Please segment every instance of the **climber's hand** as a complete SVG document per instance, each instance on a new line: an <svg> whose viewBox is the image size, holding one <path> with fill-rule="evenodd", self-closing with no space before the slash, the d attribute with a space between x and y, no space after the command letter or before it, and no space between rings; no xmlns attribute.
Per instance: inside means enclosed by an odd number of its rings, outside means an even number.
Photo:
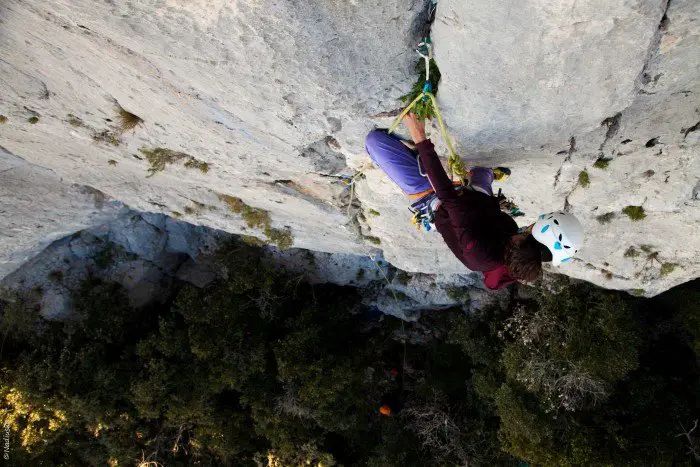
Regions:
<svg viewBox="0 0 700 467"><path fill-rule="evenodd" d="M425 127L425 122L418 119L417 115L413 113L410 113L405 116L403 121L407 128L415 144L417 144L425 140L426 140Z"/></svg>

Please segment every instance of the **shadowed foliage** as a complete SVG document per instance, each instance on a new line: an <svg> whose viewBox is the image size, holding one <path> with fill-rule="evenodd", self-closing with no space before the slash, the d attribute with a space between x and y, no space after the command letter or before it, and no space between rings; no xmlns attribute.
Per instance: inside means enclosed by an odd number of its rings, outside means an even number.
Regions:
<svg viewBox="0 0 700 467"><path fill-rule="evenodd" d="M18 465L129 465L158 462L163 465L518 465L521 461L541 465L670 465L690 462L685 439L674 436L692 424L698 387L698 282L652 299L639 299L577 283L556 283L551 290L534 289L507 309L486 308L468 315L456 310L427 313L418 324L402 323L388 317L379 322L354 288L312 284L267 264L261 249L236 240L209 257L224 267L224 277L203 290L187 284L175 284L165 302L135 310L122 286L88 277L74 294L72 316L65 323L40 319L42 289L0 300L2 347L0 394L1 419L11 430L10 458ZM379 416L378 407L386 394L395 394L405 407L390 417Z"/></svg>

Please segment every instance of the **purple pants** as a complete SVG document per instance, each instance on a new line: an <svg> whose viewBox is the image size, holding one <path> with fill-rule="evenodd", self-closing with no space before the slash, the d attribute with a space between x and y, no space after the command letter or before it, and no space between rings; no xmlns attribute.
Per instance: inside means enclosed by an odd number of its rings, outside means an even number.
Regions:
<svg viewBox="0 0 700 467"><path fill-rule="evenodd" d="M421 175L417 155L406 146L397 138L388 134L385 130L373 130L366 137L365 146L366 150L375 164L384 171L391 180L400 187L407 196L433 189L427 177ZM493 172L490 168L476 167L471 169L471 184L472 188L492 197L493 193L491 186L494 178Z"/></svg>

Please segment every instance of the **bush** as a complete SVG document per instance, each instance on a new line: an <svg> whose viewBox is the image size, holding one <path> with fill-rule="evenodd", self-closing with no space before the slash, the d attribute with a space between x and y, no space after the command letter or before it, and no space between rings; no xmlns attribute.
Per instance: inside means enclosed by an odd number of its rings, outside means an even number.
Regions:
<svg viewBox="0 0 700 467"><path fill-rule="evenodd" d="M512 340L505 346L504 359L507 375L524 386L546 404L545 409L550 411L562 409L571 411L598 405L607 398L613 385L636 367L638 338L629 309L619 295L603 293L590 287L563 287L558 293L542 292L538 297L536 307L518 307L513 316L506 321L506 329Z"/></svg>
<svg viewBox="0 0 700 467"><path fill-rule="evenodd" d="M585 169L579 173L578 178L578 182L581 187L586 188L590 185L590 178L588 173Z"/></svg>
<svg viewBox="0 0 700 467"><path fill-rule="evenodd" d="M688 417L693 404L688 397L697 387L697 378L692 384L686 376L676 376L686 381L690 386L670 390L671 380L657 369L669 358L660 350L670 344L677 348L675 339L661 344L654 335L662 329L675 332L668 323L659 328L651 322L662 320L655 309L638 309L634 315L632 306L643 302L631 301L616 293L606 292L581 283L560 288L555 295L545 291L538 296L536 306L517 310L506 323L507 335L503 356L506 378L494 398L501 418L500 438L508 452L534 463L583 465L621 463L669 464L673 458L681 460L678 440L673 440L673 423ZM671 371L678 375L688 371L697 373L696 359L682 357L683 364ZM653 317L646 329L635 315L641 311ZM688 351L673 350L679 357Z"/></svg>
<svg viewBox="0 0 700 467"><path fill-rule="evenodd" d="M421 58L416 62L415 71L419 77L412 87L411 91L405 95L399 98L404 104L408 105L422 93L425 82L425 60ZM425 101L421 100L413 107L412 112L416 114L420 120L431 119L436 116L430 100ZM438 89L438 85L441 77L439 69L434 59L430 59L430 81L432 88L432 93L436 96Z"/></svg>
<svg viewBox="0 0 700 467"><path fill-rule="evenodd" d="M606 158L601 158L603 157L599 158L594 162L593 167L600 169L604 169L608 168L610 160L612 159Z"/></svg>
<svg viewBox="0 0 700 467"><path fill-rule="evenodd" d="M119 106L118 105L117 111L118 115L117 117L119 129L123 132L135 129L136 127L144 122L144 120L135 114L134 114Z"/></svg>
<svg viewBox="0 0 700 467"><path fill-rule="evenodd" d="M646 216L645 212L642 206L630 206L625 207L621 212L626 215L633 221L639 221L645 218Z"/></svg>
<svg viewBox="0 0 700 467"><path fill-rule="evenodd" d="M5 365L2 392L3 407L16 413L12 426L20 438L28 439L14 458L33 462L41 458L60 459L67 455L73 463L103 464L109 459L130 465L146 453L145 461L177 463L191 458L207 464L223 464L271 452L282 465L301 464L314 460L332 465L333 456L327 453L327 433L363 431L363 420L374 408L361 389L367 364L375 355L359 331L360 322L347 311L360 303L353 290L336 287L310 286L261 264L261 250L236 242L218 253L217 260L227 267L228 279L203 290L188 285L178 291L170 306L138 310L131 308L120 286L90 279L75 296L74 320L64 324L40 322L40 334L32 333L38 315L25 313L29 302L16 301L3 306L2 329L13 331L6 350L14 365ZM280 401L290 396L300 411L288 413ZM299 420L299 413L309 414L306 420ZM42 420L38 425L27 420Z"/></svg>
<svg viewBox="0 0 700 467"><path fill-rule="evenodd" d="M230 211L239 214L246 223L249 228L254 228L261 229L269 242L275 245L280 249L287 249L292 247L293 243L293 234L289 228L281 229L272 228L272 222L268 211L250 206L238 197L223 194L219 194L219 199L227 205Z"/></svg>
<svg viewBox="0 0 700 467"><path fill-rule="evenodd" d="M185 153L172 150L166 148L158 147L153 149L141 148L138 150L145 156L149 163L148 177L152 177L157 173L165 170L166 166L172 164L177 163L184 160L184 167L189 168L196 169L205 174L209 171L209 164Z"/></svg>
<svg viewBox="0 0 700 467"><path fill-rule="evenodd" d="M697 287L644 300L578 283L561 283L552 290L532 291L512 309L485 308L468 315L456 310L424 314L419 324L399 324L396 320L366 321L361 317L368 313L355 289L313 284L266 265L260 248L233 241L208 259L224 266L226 277L204 289L178 283L164 304L134 310L120 285L89 278L75 294L72 320L60 324L39 318L40 290L0 301L0 330L3 334L0 407L12 433L11 458L20 465L94 465L156 462L166 465L363 465L515 465L522 461L546 465L673 465L688 462L678 423L692 423L698 391ZM396 394L406 408L396 416L382 418L376 413L384 394Z"/></svg>

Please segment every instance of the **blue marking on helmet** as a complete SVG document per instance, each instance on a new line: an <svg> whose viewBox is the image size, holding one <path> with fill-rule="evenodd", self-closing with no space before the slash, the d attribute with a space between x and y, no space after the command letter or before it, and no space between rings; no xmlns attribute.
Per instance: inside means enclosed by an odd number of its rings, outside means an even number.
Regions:
<svg viewBox="0 0 700 467"><path fill-rule="evenodd" d="M568 262L571 258L572 257L568 257L561 260L562 264L564 262Z"/></svg>
<svg viewBox="0 0 700 467"><path fill-rule="evenodd" d="M544 233L549 229L550 225L549 224L545 225L541 230L541 233Z"/></svg>
<svg viewBox="0 0 700 467"><path fill-rule="evenodd" d="M557 241L557 242L554 243L554 249L559 250L563 249L562 248L562 247L561 243Z"/></svg>

